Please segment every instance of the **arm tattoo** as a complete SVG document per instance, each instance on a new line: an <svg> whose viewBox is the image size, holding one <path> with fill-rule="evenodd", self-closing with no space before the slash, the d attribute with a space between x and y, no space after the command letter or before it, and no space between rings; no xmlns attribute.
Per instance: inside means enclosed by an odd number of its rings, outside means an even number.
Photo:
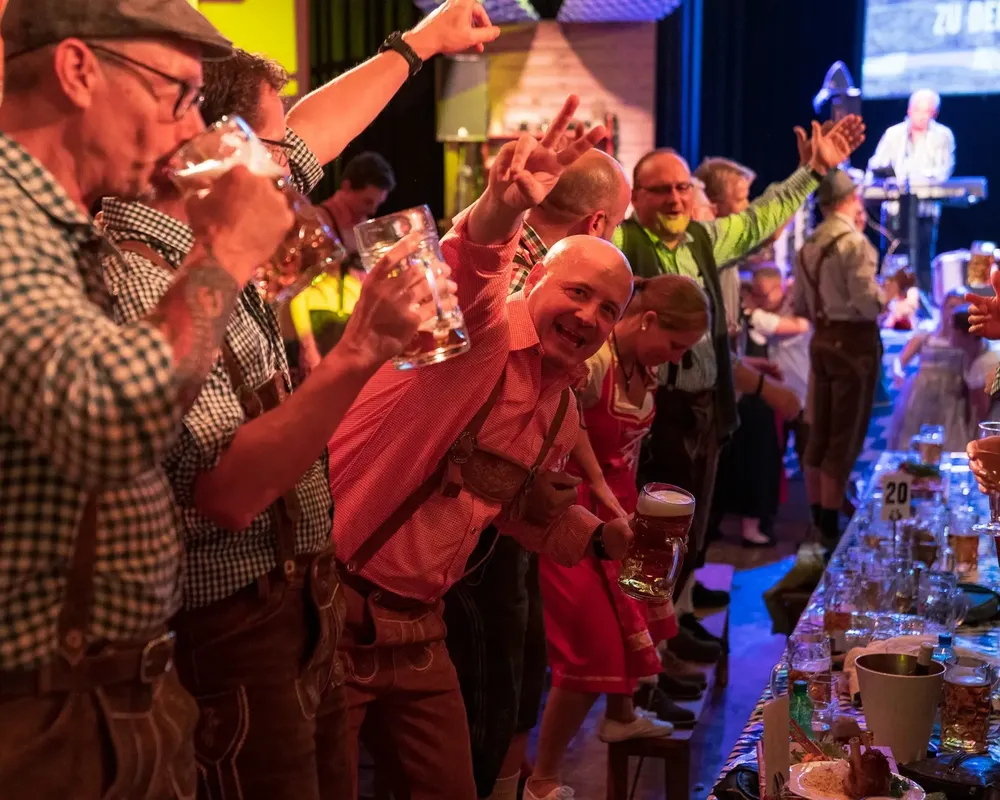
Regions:
<svg viewBox="0 0 1000 800"><path fill-rule="evenodd" d="M241 289L235 278L208 254L189 264L166 293L149 319L157 327L164 333L173 348L180 403L185 411L193 404L207 375L214 363L230 317Z"/></svg>

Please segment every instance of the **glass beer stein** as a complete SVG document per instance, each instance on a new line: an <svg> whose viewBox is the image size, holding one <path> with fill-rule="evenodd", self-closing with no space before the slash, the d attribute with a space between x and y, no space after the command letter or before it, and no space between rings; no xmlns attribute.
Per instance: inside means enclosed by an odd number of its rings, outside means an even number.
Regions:
<svg viewBox="0 0 1000 800"><path fill-rule="evenodd" d="M428 207L421 206L363 222L354 227L358 251L365 270L370 272L386 252L407 235L418 231L425 235L418 250L405 259L405 268L423 270L436 307L436 315L421 326L408 348L393 361L397 369L410 369L440 362L468 351L471 345L463 316L453 296L443 293L440 280L444 263L434 219Z"/></svg>
<svg viewBox="0 0 1000 800"><path fill-rule="evenodd" d="M943 750L976 753L986 751L991 705L991 696L1000 675L995 666L983 660L971 657L955 657L946 664L941 704L941 727L940 742Z"/></svg>
<svg viewBox="0 0 1000 800"><path fill-rule="evenodd" d="M966 284L971 287L981 287L990 285L991 274L996 265L996 243L986 241L974 241L970 249L970 257L967 268Z"/></svg>
<svg viewBox="0 0 1000 800"><path fill-rule="evenodd" d="M173 154L167 165L169 179L183 195L208 193L214 180L235 166L242 165L254 174L273 178L286 196L294 216L294 223L273 257L259 267L254 277L255 284L266 301L274 306L286 338L292 338L287 329L291 327L287 305L290 300L314 283L329 274L340 276L340 266L346 255L345 249L314 206L288 183L286 171L273 160L266 147L247 124L238 117L224 118L190 140ZM309 331L300 331L300 338L309 339Z"/></svg>
<svg viewBox="0 0 1000 800"><path fill-rule="evenodd" d="M671 484L651 483L643 486L631 525L634 536L626 555L622 560L619 585L625 594L642 601L662 601L671 599L676 578L687 549L686 539L692 523L695 507L695 498L688 492Z"/></svg>

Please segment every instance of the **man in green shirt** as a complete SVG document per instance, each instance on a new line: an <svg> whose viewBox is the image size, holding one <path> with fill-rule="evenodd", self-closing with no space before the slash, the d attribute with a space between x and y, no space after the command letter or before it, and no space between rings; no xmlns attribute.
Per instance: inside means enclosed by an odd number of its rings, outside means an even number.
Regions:
<svg viewBox="0 0 1000 800"><path fill-rule="evenodd" d="M650 277L664 273L684 274L698 280L708 294L713 308L713 329L692 350L680 366L670 365L661 371L654 423L651 432L648 453L640 467L640 482L657 481L679 485L696 495L697 508L689 539L688 551L675 591L678 616L693 610L693 570L703 562L706 527L711 506L720 445L738 426L726 319L717 267L744 257L788 220L818 186L823 175L847 159L864 140L864 126L860 117L851 115L824 131L814 121L811 140L798 128L800 167L786 180L771 187L743 212L705 223L691 222L694 199L690 167L677 152L669 149L653 151L639 160L634 172L632 201L635 213L617 230L613 241L623 250L637 276ZM705 597L704 606L728 602L727 596Z"/></svg>

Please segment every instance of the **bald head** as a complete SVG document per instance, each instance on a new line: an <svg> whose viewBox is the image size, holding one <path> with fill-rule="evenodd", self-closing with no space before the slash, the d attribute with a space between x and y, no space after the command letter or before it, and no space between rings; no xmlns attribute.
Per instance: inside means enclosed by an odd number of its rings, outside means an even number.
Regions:
<svg viewBox="0 0 1000 800"><path fill-rule="evenodd" d="M612 157L601 151L593 149L584 154L565 171L544 201L529 216L529 222L533 227L546 229L551 241L574 235L586 235L610 239L614 231L624 218L630 199L630 190L627 177L621 165Z"/></svg>
<svg viewBox="0 0 1000 800"><path fill-rule="evenodd" d="M530 274L525 288L529 308L548 370L565 371L577 367L597 351L608 337L627 304L632 292L632 272L626 257L609 242L594 236L574 235L560 241L550 249L546 257Z"/></svg>

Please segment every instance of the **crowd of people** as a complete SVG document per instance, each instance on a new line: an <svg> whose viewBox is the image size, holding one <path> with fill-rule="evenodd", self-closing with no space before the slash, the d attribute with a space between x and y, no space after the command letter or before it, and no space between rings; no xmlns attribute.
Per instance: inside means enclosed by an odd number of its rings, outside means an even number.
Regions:
<svg viewBox="0 0 1000 800"><path fill-rule="evenodd" d="M341 274L306 290L280 319L251 279L293 225L288 201L272 180L235 166L198 194L181 196L162 176L166 159L208 124L237 115L251 125L293 187L305 194L426 59L482 46L501 33L474 0L447 0L410 31L390 36L378 55L284 109L280 94L289 76L271 60L236 49L187 0L86 0L86 13L67 14L60 0L8 0L3 18L4 94L0 117L0 795L6 798L349 798L357 796L361 744L399 798L516 798L530 733L540 723L537 758L522 792L530 800L571 798L559 765L598 696L608 698L598 736L606 742L666 735L695 721L679 704L706 689L699 665L717 661L725 645L701 626L694 611L729 603L694 579L721 514L739 514L748 544L769 542L789 434L802 455L815 526L829 547L836 542L845 484L863 440L880 363L878 257L858 226L858 192L842 165L865 138L860 117L796 132L795 171L751 201L752 170L725 159L709 159L695 171L671 148L644 155L631 174L597 148L607 131L568 132L579 99L571 97L540 139L526 135L499 150L483 194L441 240L449 284L463 311L472 349L460 357L407 373L390 364L436 310L424 273L399 267L421 243L406 236L364 274L351 227L376 213L396 183L390 166L374 153L352 160L323 212L348 252ZM621 592L617 578L642 484L671 483L696 497L694 520L672 599L642 604ZM996 301L981 297L962 328L950 322L912 345L923 361L915 385L928 380L937 351L962 350L968 389L987 383L982 343L968 331L1000 336ZM796 258L792 290L768 248L773 238L813 193L825 217ZM328 341L310 341L307 318L320 308L339 326ZM746 484L750 458L764 467Z"/></svg>

